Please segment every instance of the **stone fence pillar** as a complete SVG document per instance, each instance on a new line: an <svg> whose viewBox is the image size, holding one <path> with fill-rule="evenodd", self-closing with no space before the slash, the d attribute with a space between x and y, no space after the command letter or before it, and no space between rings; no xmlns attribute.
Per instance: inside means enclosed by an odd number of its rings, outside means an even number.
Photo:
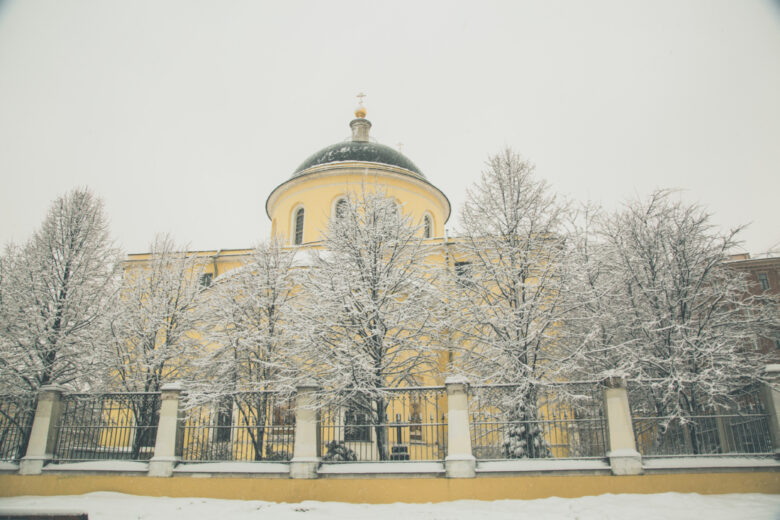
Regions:
<svg viewBox="0 0 780 520"><path fill-rule="evenodd" d="M476 462L472 452L468 415L468 381L460 376L449 376L445 382L448 399L448 412L447 416L448 426L448 435L447 454L445 461L446 475L450 478L471 478L475 477Z"/></svg>
<svg viewBox="0 0 780 520"><path fill-rule="evenodd" d="M180 459L180 440L182 433L180 420L182 416L180 402L182 387L179 382L164 384L161 389L161 402L154 454L149 463L148 475L156 477L170 477L173 473L173 469Z"/></svg>
<svg viewBox="0 0 780 520"><path fill-rule="evenodd" d="M780 364L771 364L766 366L765 372L767 377L768 383L763 384L761 395L764 407L768 417L769 429L775 455L776 458L780 458L780 390L777 389L780 384Z"/></svg>
<svg viewBox="0 0 780 520"><path fill-rule="evenodd" d="M634 475L642 473L642 462L640 454L637 450L625 381L622 377L612 377L605 380L603 393L604 405L608 426L609 436L609 451L607 455L610 461L611 470L614 475Z"/></svg>
<svg viewBox="0 0 780 520"><path fill-rule="evenodd" d="M47 385L40 388L38 395L38 401L25 456L21 459L19 473L23 475L31 475L40 474L45 463L53 458L54 445L56 441L57 429L62 413L62 405L61 398L65 388L54 385Z"/></svg>
<svg viewBox="0 0 780 520"><path fill-rule="evenodd" d="M316 384L306 384L297 387L295 414L296 421L293 458L290 462L290 478L310 479L317 478L317 471L320 461L318 454L319 425L316 404L316 394L319 388Z"/></svg>

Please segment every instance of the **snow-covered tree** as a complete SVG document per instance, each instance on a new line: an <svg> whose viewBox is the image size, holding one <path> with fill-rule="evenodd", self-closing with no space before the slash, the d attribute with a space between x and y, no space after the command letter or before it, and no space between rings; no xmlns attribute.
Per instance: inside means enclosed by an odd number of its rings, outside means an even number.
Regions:
<svg viewBox="0 0 780 520"><path fill-rule="evenodd" d="M197 379L191 386L190 398L197 401L200 390L207 399L216 400L224 417L232 417L234 408L240 421L253 427L248 430L257 461L273 455L267 444L266 426L272 418L267 414L276 407L286 407L295 385L295 357L293 327L290 321L290 311L295 295L292 273L294 252L283 249L280 243L272 242L255 247L247 263L220 276L208 290L207 301L207 326L203 330L204 342L208 344L203 356L195 362L197 369ZM248 394L236 392L260 392Z"/></svg>
<svg viewBox="0 0 780 520"><path fill-rule="evenodd" d="M461 347L452 369L462 371L474 382L509 383L517 385L511 398L501 406L509 420L524 423L538 421L536 403L539 386L555 378L563 359L557 354L557 326L568 312L561 293L567 277L564 225L567 208L552 195L547 184L535 176L534 167L509 148L489 158L480 181L468 190L461 217L460 236L456 243L449 304L456 310L453 329ZM523 454L512 448L513 456L542 456L546 453L538 428L529 426L517 430L513 443L527 447Z"/></svg>
<svg viewBox="0 0 780 520"><path fill-rule="evenodd" d="M106 388L134 392L158 392L164 383L186 378L192 374L191 364L202 342L199 333L203 318L201 277L205 259L176 247L170 236L160 235L152 245L148 260L126 264L121 289L113 304L114 311L109 326L110 336L104 361L107 375ZM134 403L134 412L139 424L154 424L153 399L142 399ZM153 435L154 429L137 434L132 449L136 450L154 440L146 437Z"/></svg>
<svg viewBox="0 0 780 520"><path fill-rule="evenodd" d="M436 369L436 353L431 347L436 331L436 312L440 307L432 275L426 267L426 250L422 243L422 234L392 198L381 192L375 193L364 190L360 197L350 197L330 224L324 242L324 250L315 255L311 267L301 271L300 283L302 292L296 324L299 329L300 345L307 372L324 387L330 402L339 402L373 424L380 458L387 458L387 431L378 425L387 423L386 410L390 396L383 388L419 383Z"/></svg>
<svg viewBox="0 0 780 520"><path fill-rule="evenodd" d="M646 200L630 202L621 210L597 220L596 254L589 266L600 273L588 303L579 307L578 319L566 325L575 330L575 349L583 370L621 373L639 381L633 384L636 397L652 409L643 411L660 416L687 418L735 401L739 390L760 379L767 358L754 346L755 336L764 334L768 327L777 326L777 302L764 295L750 297L745 276L726 265L728 252L737 245L738 228L725 234L716 231L709 214L699 206L674 200L671 192L657 191Z"/></svg>
<svg viewBox="0 0 780 520"><path fill-rule="evenodd" d="M88 384L94 372L93 365L97 358L94 353L104 340L103 320L109 307L107 303L115 289L118 260L118 253L109 237L108 226L101 201L87 189L76 189L54 201L41 227L23 247L8 245L0 261L0 393L35 392L43 385L56 383L81 388Z"/></svg>
<svg viewBox="0 0 780 520"><path fill-rule="evenodd" d="M612 310L625 305L619 301L621 282L620 277L610 270L608 259L610 252L599 235L600 223L604 216L603 211L597 206L589 203L573 214L568 224L567 243L567 254L570 264L577 267L570 270L562 293L569 311L558 328L559 343L572 362L566 365L566 377L571 380L592 380L623 374L624 356L621 347L623 341L624 323Z"/></svg>

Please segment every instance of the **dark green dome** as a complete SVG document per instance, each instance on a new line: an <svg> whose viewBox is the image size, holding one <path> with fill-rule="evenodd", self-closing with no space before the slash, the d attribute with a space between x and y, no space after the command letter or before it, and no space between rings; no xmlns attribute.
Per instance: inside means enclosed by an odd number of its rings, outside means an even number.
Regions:
<svg viewBox="0 0 780 520"><path fill-rule="evenodd" d="M356 161L378 163L399 167L410 171L416 176L425 179L425 177L416 165L408 158L393 148L377 143L366 141L353 141L340 142L327 147L313 154L304 161L295 171L293 178L298 176L307 169L318 165L341 162L351 162Z"/></svg>

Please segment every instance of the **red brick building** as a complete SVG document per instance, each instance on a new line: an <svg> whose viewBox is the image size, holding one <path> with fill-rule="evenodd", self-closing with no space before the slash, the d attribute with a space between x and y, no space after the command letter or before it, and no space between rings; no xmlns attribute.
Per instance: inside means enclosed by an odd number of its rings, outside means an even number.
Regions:
<svg viewBox="0 0 780 520"><path fill-rule="evenodd" d="M747 274L751 286L750 290L751 294L771 294L780 301L780 257L759 258L751 259L749 254L732 255L727 265ZM780 362L780 330L775 330L773 336L758 338L759 347L765 352L773 354L777 362ZM777 312L780 313L780 307Z"/></svg>

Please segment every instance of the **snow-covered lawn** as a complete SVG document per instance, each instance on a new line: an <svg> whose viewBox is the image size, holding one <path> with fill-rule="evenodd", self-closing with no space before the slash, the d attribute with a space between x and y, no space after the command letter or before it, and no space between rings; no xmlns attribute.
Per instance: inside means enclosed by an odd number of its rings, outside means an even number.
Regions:
<svg viewBox="0 0 780 520"><path fill-rule="evenodd" d="M679 519L732 520L736 519L767 520L780 520L780 495L752 494L706 495L671 493L648 495L627 494L619 495L605 495L572 499L552 498L533 500L506 500L489 502L468 500L431 504L402 504L374 505L308 501L294 504L257 501L224 500L197 498L155 498L105 492L75 496L0 498L0 514L19 510L88 512L90 520L114 519L119 520L204 520L287 519L304 520L327 519L350 520L407 520L424 519L428 520L517 519L638 520L669 520Z"/></svg>

